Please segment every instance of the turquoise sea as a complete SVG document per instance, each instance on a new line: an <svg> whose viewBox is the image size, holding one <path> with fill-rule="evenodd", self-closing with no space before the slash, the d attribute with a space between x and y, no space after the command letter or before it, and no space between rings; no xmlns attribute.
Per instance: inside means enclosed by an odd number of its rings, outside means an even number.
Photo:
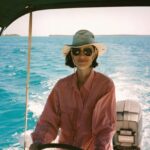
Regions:
<svg viewBox="0 0 150 150"><path fill-rule="evenodd" d="M150 36L135 36L119 35L115 36L111 35L112 36L96 36L97 41L104 43L107 47L107 52L102 57L98 58L99 65L96 70L104 73L111 77L116 85L116 91L117 101L127 99L131 99L139 102L142 106L143 118L143 124L142 133L143 137L142 146L142 150L150 150L150 75ZM26 74L27 76L27 44L28 42L27 37L0 37L0 149L5 150L20 150L22 146L23 140L22 136L24 132L25 96ZM57 80L74 72L74 70L64 65L64 57L61 50L64 44L71 44L72 36L52 36L48 37L33 37L33 40L31 56L31 67L29 100L28 113L28 128L29 132L33 129L37 120L42 110L48 95Z"/></svg>

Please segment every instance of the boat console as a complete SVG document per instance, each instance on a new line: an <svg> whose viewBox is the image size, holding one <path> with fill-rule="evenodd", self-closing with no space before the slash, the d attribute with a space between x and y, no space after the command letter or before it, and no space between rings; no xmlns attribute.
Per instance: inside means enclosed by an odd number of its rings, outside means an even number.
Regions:
<svg viewBox="0 0 150 150"><path fill-rule="evenodd" d="M116 131L117 130L114 136L113 141L114 149L117 150L140 150L140 146L142 137L141 135L142 125L142 112L140 104L138 102L131 100L125 100L123 101L118 101L117 104L117 127Z"/></svg>

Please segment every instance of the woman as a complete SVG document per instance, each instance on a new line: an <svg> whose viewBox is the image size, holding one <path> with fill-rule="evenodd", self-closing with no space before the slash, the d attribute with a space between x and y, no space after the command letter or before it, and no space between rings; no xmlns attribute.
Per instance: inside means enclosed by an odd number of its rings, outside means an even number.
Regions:
<svg viewBox="0 0 150 150"><path fill-rule="evenodd" d="M58 133L58 129L60 128L59 143L69 144L75 146L85 149L94 150L112 150L112 141L113 135L115 131L116 121L116 114L115 107L116 103L115 96L115 88L112 80L103 74L97 72L92 69L98 65L96 60L98 55L102 55L105 49L101 44L95 42L94 35L90 31L86 30L80 30L74 35L72 45L66 45L63 49L63 51L66 56L66 65L67 65L73 68L76 67L77 69L75 73L65 78L59 80L53 89L49 96L43 112L40 117L34 132L32 134L33 143L30 147L30 150L35 150L39 143L51 143L56 137Z"/></svg>

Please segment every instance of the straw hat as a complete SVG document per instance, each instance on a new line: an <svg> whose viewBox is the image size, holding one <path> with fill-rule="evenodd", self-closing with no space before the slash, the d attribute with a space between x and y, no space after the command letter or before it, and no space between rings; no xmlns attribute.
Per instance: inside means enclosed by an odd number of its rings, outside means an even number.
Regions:
<svg viewBox="0 0 150 150"><path fill-rule="evenodd" d="M62 50L63 50L63 54L66 56L69 52L72 46L73 47L79 47L85 45L93 45L97 48L98 52L98 54L99 56L103 54L106 50L106 48L103 44L99 43L98 44L95 40L94 34L87 30L79 30L78 33L77 31L73 37L72 45L65 45Z"/></svg>

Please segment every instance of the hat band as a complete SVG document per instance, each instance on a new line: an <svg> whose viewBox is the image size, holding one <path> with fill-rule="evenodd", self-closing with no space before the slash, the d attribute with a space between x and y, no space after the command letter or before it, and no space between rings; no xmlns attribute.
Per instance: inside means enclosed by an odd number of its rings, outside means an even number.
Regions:
<svg viewBox="0 0 150 150"><path fill-rule="evenodd" d="M74 39L72 45L73 46L79 46L89 44L95 43L95 40L93 39L88 38L90 39L80 38L78 39Z"/></svg>

